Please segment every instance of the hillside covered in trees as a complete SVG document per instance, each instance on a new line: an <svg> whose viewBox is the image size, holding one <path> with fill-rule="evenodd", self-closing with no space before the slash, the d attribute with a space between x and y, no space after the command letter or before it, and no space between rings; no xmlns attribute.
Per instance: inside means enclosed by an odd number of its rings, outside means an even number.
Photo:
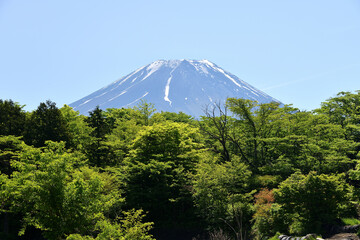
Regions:
<svg viewBox="0 0 360 240"><path fill-rule="evenodd" d="M204 112L204 116L197 120L186 114L166 112L156 113L152 103L142 102L136 107L125 109L95 109L86 117L66 105L59 108L51 100L41 104L33 112L25 112L22 106L10 100L0 100L0 239L67 239L71 240L96 239L237 239L267 239L279 233L298 236L314 233L326 236L331 228L343 224L342 219L355 219L359 217L360 187L360 90L353 93L344 91L323 103L320 108L313 111L302 111L290 105L280 107L278 103L259 104L249 100L229 98L226 105L209 106Z"/></svg>

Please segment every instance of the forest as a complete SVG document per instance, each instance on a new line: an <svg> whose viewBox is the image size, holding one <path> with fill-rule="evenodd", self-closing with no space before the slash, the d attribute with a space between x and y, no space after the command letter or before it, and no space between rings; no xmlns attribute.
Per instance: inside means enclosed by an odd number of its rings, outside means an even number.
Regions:
<svg viewBox="0 0 360 240"><path fill-rule="evenodd" d="M27 113L22 105L11 100L0 100L0 239L65 239L69 240L112 239L135 240L170 239L224 239L247 240L277 239L280 234L300 236L312 233L322 237L328 236L334 227L354 223L359 224L360 204L360 92L341 92L322 103L320 108L310 111L304 111L290 105L281 105L275 102L263 104L250 100L230 98L225 103L205 106L203 116L198 120L184 113L157 112L153 104L143 101L133 108L110 109L102 110L98 107L89 112L88 116L81 115L65 104L61 109L49 100L40 104L36 110Z"/></svg>

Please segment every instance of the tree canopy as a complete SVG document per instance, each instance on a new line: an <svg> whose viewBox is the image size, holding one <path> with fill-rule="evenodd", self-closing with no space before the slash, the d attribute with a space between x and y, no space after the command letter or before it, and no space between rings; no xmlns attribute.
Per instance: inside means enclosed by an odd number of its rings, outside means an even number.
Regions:
<svg viewBox="0 0 360 240"><path fill-rule="evenodd" d="M267 239L279 233L300 236L308 233L329 234L328 230L340 225L343 218L359 218L357 209L360 204L360 106L360 92L342 92L322 103L320 108L312 111L302 111L290 105L281 105L277 103L261 103L245 99L229 98L224 105L218 103L208 106L199 120L183 113L157 112L153 104L142 101L134 108L109 109L103 110L97 107L85 117L66 105L59 109L54 102L48 101L40 104L36 110L29 112L24 111L22 106L10 100L0 100L0 239L15 239L21 236L26 240L39 233L46 239L167 239L171 238L192 239Z"/></svg>

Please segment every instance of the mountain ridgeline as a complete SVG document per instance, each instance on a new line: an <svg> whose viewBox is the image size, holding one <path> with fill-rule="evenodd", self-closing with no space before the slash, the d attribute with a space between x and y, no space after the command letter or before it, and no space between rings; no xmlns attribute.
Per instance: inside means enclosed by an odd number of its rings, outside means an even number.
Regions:
<svg viewBox="0 0 360 240"><path fill-rule="evenodd" d="M215 64L207 60L159 60L142 67L125 76L105 87L69 105L82 114L86 115L97 106L104 110L108 108L126 108L136 106L141 99L154 104L158 111L181 112L197 117L203 114L204 108L210 104L217 103L224 103L228 97L242 98L259 101L259 103L278 102L279 101L243 81L236 76L224 70Z"/></svg>

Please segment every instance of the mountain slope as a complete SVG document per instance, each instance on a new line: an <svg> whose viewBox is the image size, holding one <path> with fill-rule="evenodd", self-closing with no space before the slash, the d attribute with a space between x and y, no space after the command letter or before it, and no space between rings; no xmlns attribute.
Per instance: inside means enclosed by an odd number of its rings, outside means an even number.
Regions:
<svg viewBox="0 0 360 240"><path fill-rule="evenodd" d="M244 98L258 101L264 103L273 101L280 102L219 67L215 64L207 60L159 60L140 68L105 87L69 105L81 113L86 115L98 105L101 109L112 108L132 107L138 104L141 99L154 104L157 111L166 111L177 112L181 111L196 117L203 115L203 111L204 107L212 103L219 102L225 102L226 98L231 97Z"/></svg>

